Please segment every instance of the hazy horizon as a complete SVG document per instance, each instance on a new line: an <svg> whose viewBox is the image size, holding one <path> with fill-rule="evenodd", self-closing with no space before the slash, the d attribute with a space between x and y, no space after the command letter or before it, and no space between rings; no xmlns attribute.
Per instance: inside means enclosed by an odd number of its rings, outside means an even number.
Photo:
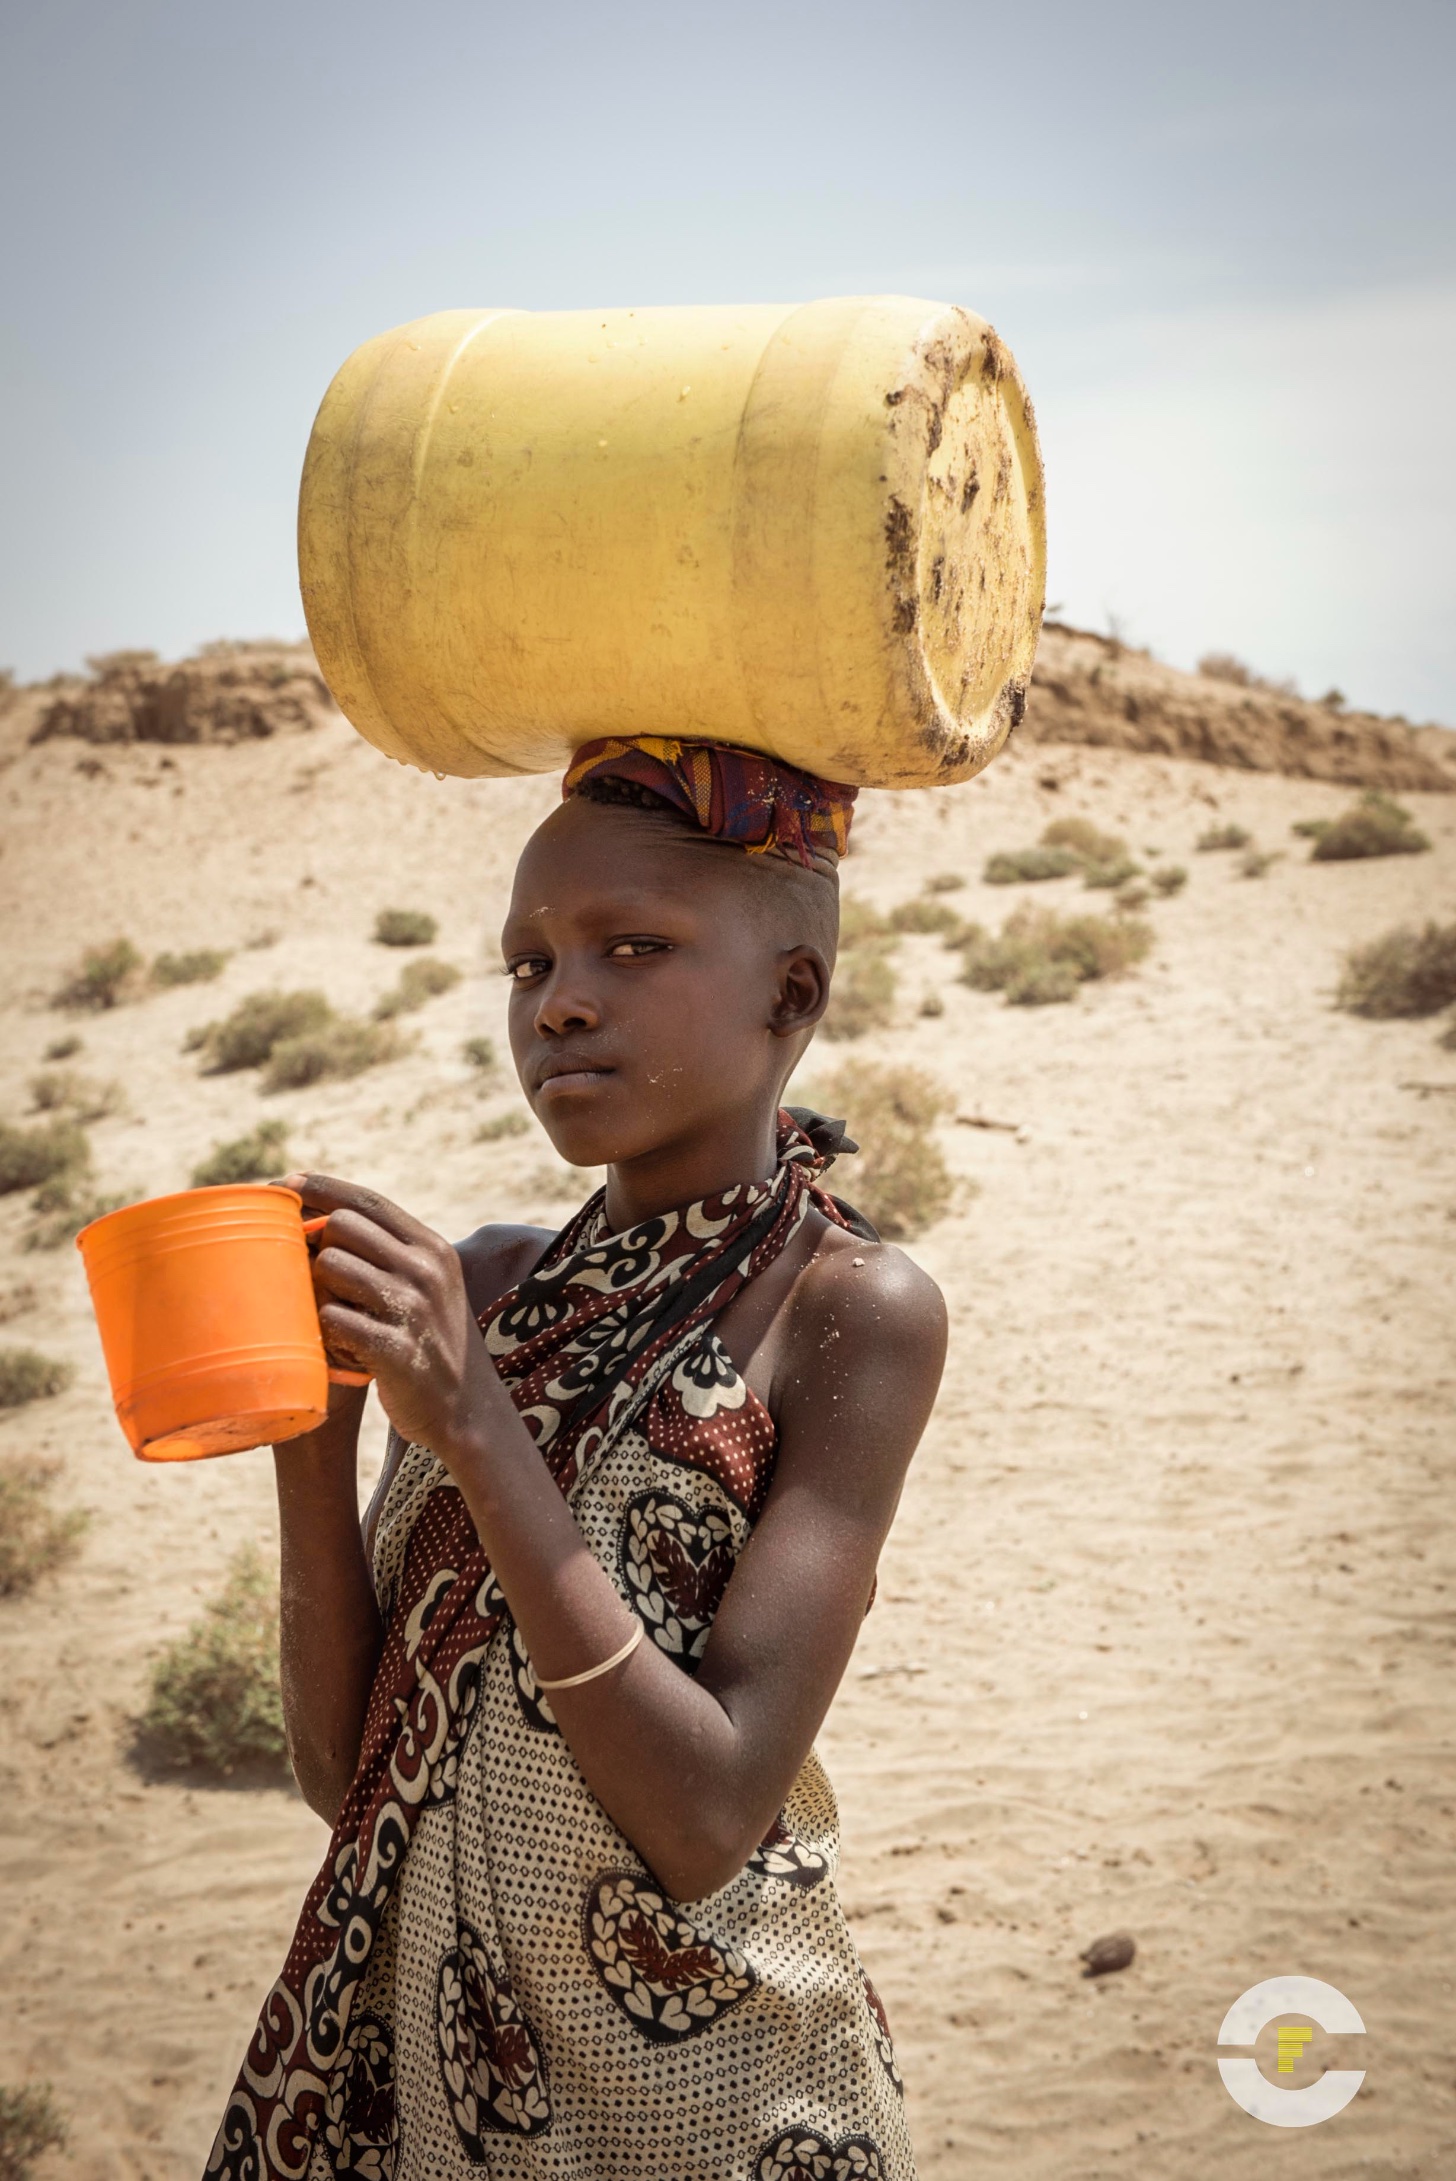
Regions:
<svg viewBox="0 0 1456 2181"><path fill-rule="evenodd" d="M1180 666L1223 648L1315 695L1337 684L1352 702L1456 725L1456 432L1448 396L1456 344L1456 232L1450 118L1456 12L1437 1L1276 0L1209 13L1154 5L1029 5L1013 20L985 5L661 7L559 8L547 19L497 7L256 4L245 13L152 0L118 11L66 0L0 29L9 95L0 325L6 507L0 556L0 661L30 679L122 645L178 654L211 637L302 634L292 534L298 467L317 400L349 349L383 327L443 306L780 300L887 290L961 302L991 318L1016 352L1038 407L1049 479L1050 597L1067 620L1124 634Z"/></svg>

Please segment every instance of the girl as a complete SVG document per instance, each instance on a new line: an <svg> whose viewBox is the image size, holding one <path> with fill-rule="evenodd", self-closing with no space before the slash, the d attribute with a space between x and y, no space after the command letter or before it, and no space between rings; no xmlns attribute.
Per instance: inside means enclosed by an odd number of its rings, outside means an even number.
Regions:
<svg viewBox="0 0 1456 2181"><path fill-rule="evenodd" d="M298 1782L335 1832L218 2132L209 2176L531 2181L914 2181L900 2084L883 2010L858 1961L835 1894L837 1809L811 1744L851 1653L905 1473L940 1382L946 1318L936 1287L819 1184L843 1129L780 1109L782 1091L825 1009L837 932L836 877L854 793L745 753L647 738L590 745L521 860L503 940L514 1058L526 1096L560 1153L609 1177L561 1234L488 1225L458 1248L371 1191L320 1175L290 1177L310 1208L328 1213L315 1268L324 1336L335 1357L372 1374L393 1431L361 1541L354 1464L363 1394L338 1388L326 1425L279 1448L284 1706Z"/></svg>

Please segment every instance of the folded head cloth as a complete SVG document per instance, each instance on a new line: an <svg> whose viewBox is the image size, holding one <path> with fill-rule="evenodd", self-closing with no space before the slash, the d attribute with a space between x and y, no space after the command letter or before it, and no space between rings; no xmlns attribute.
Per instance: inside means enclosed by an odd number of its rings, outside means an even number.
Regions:
<svg viewBox="0 0 1456 2181"><path fill-rule="evenodd" d="M723 745L652 736L595 740L578 749L563 779L563 798L571 798L590 780L616 778L647 789L716 838L742 845L750 853L775 853L806 866L831 872L846 849L856 787L826 780L756 752Z"/></svg>

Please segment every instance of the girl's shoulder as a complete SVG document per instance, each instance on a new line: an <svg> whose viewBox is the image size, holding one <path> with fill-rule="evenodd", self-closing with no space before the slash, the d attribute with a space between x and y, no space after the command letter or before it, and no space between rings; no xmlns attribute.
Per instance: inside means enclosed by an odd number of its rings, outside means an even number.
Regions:
<svg viewBox="0 0 1456 2181"><path fill-rule="evenodd" d="M543 1227L497 1223L480 1227L455 1245L463 1273L470 1306L477 1320L530 1274L554 1238L553 1231Z"/></svg>

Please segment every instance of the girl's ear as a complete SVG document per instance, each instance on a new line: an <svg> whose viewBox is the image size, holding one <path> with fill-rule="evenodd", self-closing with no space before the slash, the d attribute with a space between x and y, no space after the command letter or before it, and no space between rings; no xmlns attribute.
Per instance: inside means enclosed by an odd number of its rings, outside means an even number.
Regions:
<svg viewBox="0 0 1456 2181"><path fill-rule="evenodd" d="M777 989L769 1026L773 1035L789 1037L811 1030L821 1019L828 1003L831 973L824 956L813 946L799 945L783 954L778 962Z"/></svg>

